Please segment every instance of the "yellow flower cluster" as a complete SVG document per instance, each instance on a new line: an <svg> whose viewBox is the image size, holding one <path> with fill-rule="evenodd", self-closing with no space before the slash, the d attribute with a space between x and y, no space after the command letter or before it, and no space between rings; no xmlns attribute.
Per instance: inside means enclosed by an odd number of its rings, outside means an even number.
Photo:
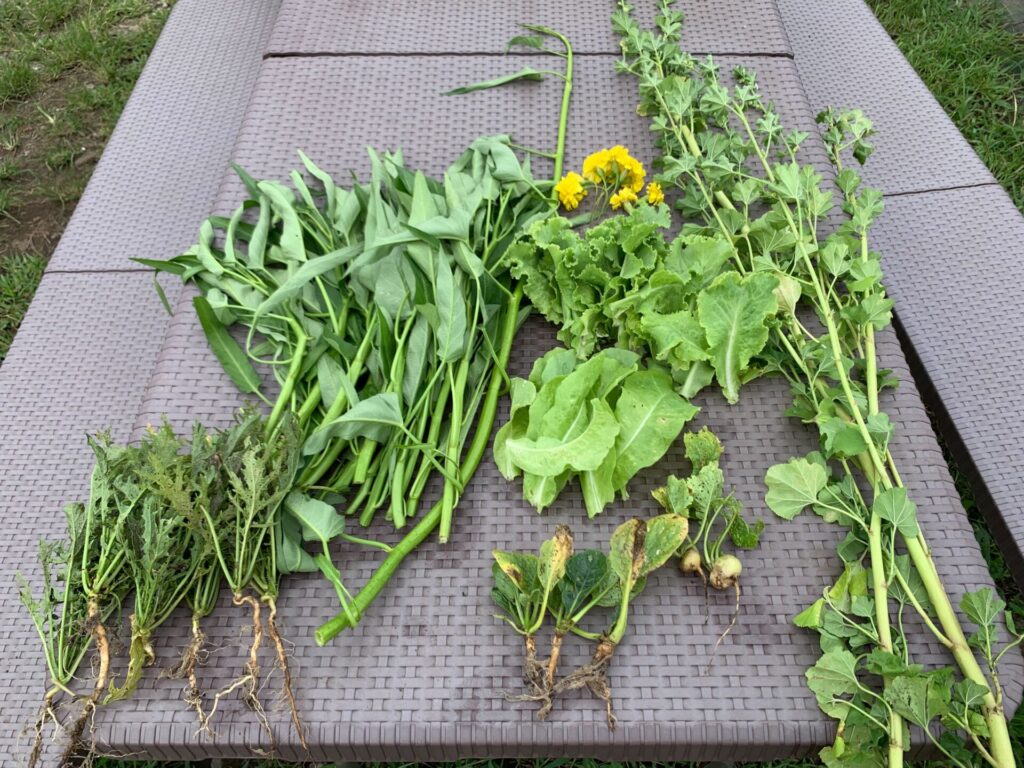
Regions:
<svg viewBox="0 0 1024 768"><path fill-rule="evenodd" d="M583 185L583 177L574 172L570 172L559 181L555 186L556 193L561 204L568 212L576 209L580 203L586 196L587 192Z"/></svg>
<svg viewBox="0 0 1024 768"><path fill-rule="evenodd" d="M586 179L595 183L613 184L624 189L630 189L634 194L639 193L644 184L645 170L642 164L630 155L627 149L618 145L611 148L599 150L586 158L583 165L583 175Z"/></svg>
<svg viewBox="0 0 1024 768"><path fill-rule="evenodd" d="M609 192L615 190L608 200L612 209L621 209L624 205L637 203L644 183L646 173L642 164L630 155L625 147L619 145L600 150L588 156L583 163L583 175L571 171L557 182L554 189L561 206L567 211L574 211L587 195L589 187L599 185ZM658 205L664 202L665 196L659 182L653 181L647 185L646 201L652 205Z"/></svg>
<svg viewBox="0 0 1024 768"><path fill-rule="evenodd" d="M637 193L628 187L624 187L616 193L612 195L609 201L612 209L619 209L624 203L635 203L638 199Z"/></svg>
<svg viewBox="0 0 1024 768"><path fill-rule="evenodd" d="M659 183L655 181L649 183L647 190L647 200L652 205L657 205L663 203L665 199L664 193Z"/></svg>

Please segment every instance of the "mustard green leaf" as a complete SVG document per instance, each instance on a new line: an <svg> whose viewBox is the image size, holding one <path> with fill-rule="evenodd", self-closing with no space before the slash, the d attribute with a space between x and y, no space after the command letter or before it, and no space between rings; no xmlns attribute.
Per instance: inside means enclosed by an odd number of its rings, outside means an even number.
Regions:
<svg viewBox="0 0 1024 768"><path fill-rule="evenodd" d="M742 278L737 272L726 272L719 277L698 296L698 319L705 332L711 363L726 399L731 403L737 402L741 385L751 359L763 349L768 339L767 320L777 312L777 304L774 294L778 282L774 276L766 273L754 273Z"/></svg>

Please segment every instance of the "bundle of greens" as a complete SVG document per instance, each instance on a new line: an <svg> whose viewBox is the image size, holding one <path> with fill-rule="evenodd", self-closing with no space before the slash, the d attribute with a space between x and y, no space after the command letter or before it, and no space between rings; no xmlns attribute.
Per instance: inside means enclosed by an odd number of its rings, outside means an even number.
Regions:
<svg viewBox="0 0 1024 768"><path fill-rule="evenodd" d="M150 638L185 599L193 608L193 638L172 675L189 678L188 700L205 728L224 692L218 693L209 712L205 713L195 669L204 648L200 620L211 612L223 578L231 586L236 603L253 607L254 640L245 675L225 690L244 689L247 703L263 718L258 696L259 670L256 661L262 633L258 601L245 591L254 590L271 608L269 631L275 642L296 729L303 734L291 691L284 646L273 623L277 580L276 543L282 539L281 482L289 488L299 459L297 432L288 420L267 436L267 423L256 411L243 411L232 428L211 434L197 424L190 441L178 438L168 425L146 431L138 445L118 446L105 434L89 440L96 457L87 503L68 506L69 539L65 542L40 544L44 591L38 599L23 578L21 596L42 639L51 681L36 728L29 764L38 761L46 719L58 722L53 705L60 692L83 704L70 728L64 763L70 762L85 744L85 730L97 706L129 697L135 690L145 669L156 661ZM110 632L120 626L129 599L133 609L127 616L130 633L127 669L119 685L110 679L112 648ZM94 685L89 695L80 696L71 687L75 673L91 647L98 657Z"/></svg>
<svg viewBox="0 0 1024 768"><path fill-rule="evenodd" d="M769 272L738 274L728 265L732 249L728 241L687 231L667 244L663 233L672 223L667 205L640 202L579 234L570 220L556 216L536 223L509 250L512 273L521 280L530 303L550 321L560 326L559 339L584 359L609 343L654 359L670 369L678 393L690 398L716 379L729 402L737 402L741 385L761 371L756 358L769 339L768 325L783 298L779 277Z"/></svg>
<svg viewBox="0 0 1024 768"><path fill-rule="evenodd" d="M586 687L605 703L609 730L615 727L611 689L607 675L617 645L622 641L628 626L629 605L643 589L648 575L668 561L681 547L687 535L688 523L682 515L666 514L648 520L632 519L618 527L612 535L608 555L595 549L574 553L572 534L566 526L557 526L555 537L542 545L539 557L526 553L494 552L492 599L502 612L499 617L525 638L524 679L528 693L508 696L509 700L539 702L538 717L544 720L551 710L553 697L561 693ZM556 679L558 662L564 636L571 631L596 642L592 660L560 680ZM602 634L587 632L577 625L596 607L614 608L616 612L610 628ZM549 613L555 623L550 655L546 663L538 661L536 654L536 635Z"/></svg>
<svg viewBox="0 0 1024 768"><path fill-rule="evenodd" d="M621 349L606 349L581 364L573 350L555 348L536 361L528 379L513 379L511 386L511 414L495 437L494 456L499 469L508 480L523 474L524 497L540 511L551 504L574 476L579 478L588 515L593 519L618 493L625 497L628 483L637 472L658 462L698 409L674 392L669 374L657 365L641 369L638 355Z"/></svg>
<svg viewBox="0 0 1024 768"><path fill-rule="evenodd" d="M501 258L508 244L528 222L549 212L550 204L503 137L480 139L445 172L443 183L407 169L400 155L371 156L371 181L344 190L303 155L304 167L320 184L314 193L297 172L291 177L298 194L274 182L256 182L243 175L251 196L229 220L211 219L204 226L200 245L168 262L145 262L200 285L196 308L212 349L241 390L263 397L254 361L270 365L281 388L271 410L269 429L275 429L284 415L293 412L301 434L303 458L293 487L302 498L287 505L281 547L292 554L286 571L320 569L336 587L341 607L338 619L317 636L323 643L345 626L354 626L375 592L351 596L327 553L314 559L300 555L303 541L327 543L343 531L334 521L315 530L299 518L319 500L332 504L344 498L347 512L368 526L381 508L398 529L415 519L432 475L441 479L441 500L426 520L447 540L456 503L469 476L468 446L474 434L488 432L496 411L488 390L503 377L511 342L520 321L519 300ZM234 323L247 330L242 347L226 331ZM424 539L422 528L408 534L414 546ZM255 225L244 222L248 210L260 211Z"/></svg>
<svg viewBox="0 0 1024 768"><path fill-rule="evenodd" d="M880 407L880 391L894 383L877 365L874 335L890 323L892 303L884 293L879 255L869 247L869 228L882 209L881 193L864 188L857 173L843 164L849 152L862 163L870 153L871 123L858 112L823 112L824 140L835 169L845 222L830 234L821 234L834 203L817 170L799 162L798 151L808 134L784 130L776 110L762 98L754 73L740 67L734 71L735 87L728 88L711 58L699 63L679 47L682 15L660 0L656 32L640 29L624 1L612 19L624 49L619 69L638 78L641 114L648 115L660 151L658 180L676 193L684 219L683 236L703 236L721 243L729 257L718 280L740 281L759 275L777 282L778 311L767 318L768 338L754 371L781 373L789 381L795 402L789 413L818 428L822 451L772 468L767 474L767 504L776 514L789 519L807 507L850 530L838 550L847 567L843 579L799 621L820 631L823 657L807 677L824 710L840 722L837 740L821 754L828 766L900 765L910 744L907 723L915 723L954 766L971 765L977 758L999 768L1014 766L996 666L1000 651L993 647L1000 606L987 590L965 594L960 605L980 629L968 639L941 581L889 447L894 426ZM912 637L903 631L902 614L909 605L956 661L960 676L947 669L926 671L911 661ZM988 677L973 653L978 648L988 668ZM946 729L940 738L932 732L938 720ZM862 496L860 480L871 490Z"/></svg>

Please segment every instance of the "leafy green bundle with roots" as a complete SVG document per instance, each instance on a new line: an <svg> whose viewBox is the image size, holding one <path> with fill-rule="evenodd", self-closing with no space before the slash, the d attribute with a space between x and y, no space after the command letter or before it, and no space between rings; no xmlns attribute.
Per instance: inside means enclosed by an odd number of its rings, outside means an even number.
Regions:
<svg viewBox="0 0 1024 768"><path fill-rule="evenodd" d="M754 72L737 67L731 89L710 57L700 63L680 48L682 15L660 0L656 32L640 29L624 1L612 18L624 52L617 68L639 80L639 114L649 116L660 154L658 180L675 190L684 221L683 234L709 237L728 245L730 256L721 280L763 275L774 280L778 311L763 322L764 342L747 355L749 376L775 372L788 378L795 401L791 413L819 429L822 451L772 468L767 474L768 506L788 519L807 507L850 530L839 551L847 567L844 579L799 619L822 634L823 657L807 676L823 710L840 721L836 743L821 753L828 766L843 766L870 759L899 767L909 746L907 722L917 725L954 766L971 765L976 758L999 768L1014 766L996 666L1002 652L995 647L1000 606L989 590L965 594L960 605L979 629L968 638L941 580L888 444L895 426L880 408L879 392L894 383L878 366L874 337L891 322L892 303L884 293L879 255L869 247L870 226L882 209L881 193L864 187L857 173L843 164L849 153L861 163L870 155L871 123L858 111L822 113L824 140L834 167L845 221L830 234L822 235L835 203L815 169L799 162L799 151L808 134L784 129L776 110L761 97ZM903 630L903 609L911 610L951 654L960 674L954 682L951 669L926 671L911 662L911 639ZM928 730L937 720L946 727L941 740ZM987 676L975 656L976 649L987 664Z"/></svg>
<svg viewBox="0 0 1024 768"><path fill-rule="evenodd" d="M682 515L664 514L646 521L634 518L620 525L611 536L609 555L599 550L574 551L572 533L566 525L557 526L554 537L542 544L538 555L494 550L492 601L502 610L498 616L524 638L525 651L523 677L527 690L522 694L505 694L508 701L538 703L537 718L545 720L552 709L556 695L586 687L605 704L609 730L615 728L611 687L607 676L616 648L626 634L630 603L643 589L648 575L669 560L680 549L687 534L688 522ZM558 680L557 669L565 636L571 632L596 643L591 661ZM578 626L595 608L614 608L615 618L607 632L593 633ZM537 659L536 636L547 618L555 620L550 653L546 662Z"/></svg>

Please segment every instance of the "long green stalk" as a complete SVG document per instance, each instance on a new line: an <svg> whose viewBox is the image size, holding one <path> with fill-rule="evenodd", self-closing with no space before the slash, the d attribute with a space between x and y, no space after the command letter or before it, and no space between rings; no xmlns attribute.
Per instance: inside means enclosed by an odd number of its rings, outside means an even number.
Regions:
<svg viewBox="0 0 1024 768"><path fill-rule="evenodd" d="M460 467L459 478L464 487L471 480L485 453L497 413L497 403L505 382L505 373L518 324L522 289L518 286L509 301L503 318L497 364L492 371L473 438ZM352 605L356 616L361 616L389 581L404 559L416 549L440 524L443 505L439 500L414 528L395 546L364 586L353 598ZM319 627L314 635L318 645L324 646L345 629L352 626L351 620L342 612Z"/></svg>
<svg viewBox="0 0 1024 768"><path fill-rule="evenodd" d="M887 444L879 445L867 422L880 416L878 369L873 315L866 322L844 313L840 321L841 298L812 256L820 251L816 230L821 202L815 180L802 172L794 156L802 139L785 136L785 147L793 161L789 166L774 166L768 159L773 139L782 145L783 134L776 115L761 102L752 73L740 71L735 95L717 81L717 68L709 61L699 65L676 49L682 16L670 10L671 0L661 1L658 22L662 36L644 37L630 17L630 8L623 3L615 18L626 52L625 68L642 79L643 108L660 113L659 145L677 169L673 177L687 195L703 197L705 220L734 245L745 239L751 258L756 252L749 239L752 217L742 224L737 215L750 217L747 207L752 199L768 202L775 218L768 226L780 223L787 231L800 273L796 278L807 292L825 330L824 349L829 360L827 377L838 381L838 394L809 366L817 352L806 348L806 330L795 320L774 330L783 351L791 357L820 413L823 402L835 407L833 412L855 428L865 448L855 460L871 485L874 499L903 486ZM964 677L986 688L982 711L986 720L992 765L1004 768L1014 765L1002 705L976 659L932 561L922 534L905 535L901 527L883 519L877 504L871 504L866 530L873 615L878 647L892 654L896 649L889 610L892 549L882 527L894 526L937 614L939 641L949 647ZM723 164L712 164L713 173L705 173L701 136L725 125L728 118L739 124L744 145L734 150L756 155L763 177L753 176L739 162L730 173L723 173ZM857 242L856 258L871 275L867 228L876 212L859 210L858 181L847 176L842 186ZM903 765L903 720L886 698L889 767ZM839 172L843 133L830 123L830 154ZM884 311L884 294L870 287L857 289L850 302L863 301L862 291L871 291L876 313ZM847 368L849 356L861 362L863 392L855 385ZM782 257L774 267L783 275L793 269ZM661 88L671 89L678 112L671 108ZM678 152L694 158L689 164L679 164L672 156ZM756 132L747 115L748 109L760 113ZM858 144L854 153L861 161L871 149ZM862 122L852 131L858 142L865 132ZM744 202L744 212L738 212L731 198ZM776 167L787 171L787 179L776 178ZM716 143L713 148L723 158L729 153ZM746 265L746 270L765 269L763 263ZM922 610L919 601L911 595L915 609ZM764 228L767 216L756 221ZM715 137L731 141L727 133ZM938 629L927 619L929 629Z"/></svg>

